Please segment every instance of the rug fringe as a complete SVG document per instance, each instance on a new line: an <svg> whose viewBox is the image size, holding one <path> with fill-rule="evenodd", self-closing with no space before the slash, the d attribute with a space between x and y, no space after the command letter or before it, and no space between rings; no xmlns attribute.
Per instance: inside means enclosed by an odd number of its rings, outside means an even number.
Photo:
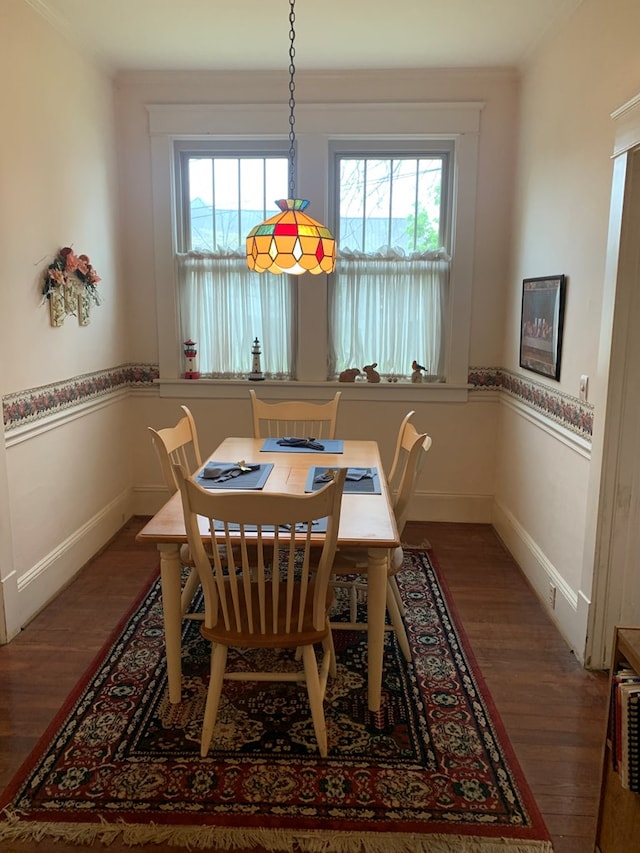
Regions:
<svg viewBox="0 0 640 853"><path fill-rule="evenodd" d="M259 829L227 828L215 826L164 826L153 823L146 824L108 823L68 823L23 821L16 812L8 810L3 813L4 821L0 822L0 842L55 840L86 847L97 841L108 846L116 840L127 846L150 843L189 850L210 849L229 851L259 846L272 853L385 853L553 853L552 842L501 838L497 839L443 834L428 835L395 833L347 833L324 831L301 831L278 829Z"/></svg>

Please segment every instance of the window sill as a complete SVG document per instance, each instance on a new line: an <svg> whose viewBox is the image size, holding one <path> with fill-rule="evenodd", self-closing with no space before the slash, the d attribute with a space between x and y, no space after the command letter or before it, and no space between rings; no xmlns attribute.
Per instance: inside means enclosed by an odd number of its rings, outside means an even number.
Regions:
<svg viewBox="0 0 640 853"><path fill-rule="evenodd" d="M159 386L161 397L171 398L210 399L243 399L247 397L249 388L254 388L262 398L276 400L287 399L316 400L329 397L338 390L342 391L342 400L405 402L467 402L470 384L432 383L415 384L407 381L395 383L386 382L374 383L359 381L352 383L322 381L288 381L268 380L260 381L238 380L202 379L195 380L158 378L154 383Z"/></svg>

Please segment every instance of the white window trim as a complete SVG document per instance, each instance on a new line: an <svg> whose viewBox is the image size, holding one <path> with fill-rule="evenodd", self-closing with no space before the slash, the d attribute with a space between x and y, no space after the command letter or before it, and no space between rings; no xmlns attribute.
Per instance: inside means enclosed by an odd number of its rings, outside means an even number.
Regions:
<svg viewBox="0 0 640 853"><path fill-rule="evenodd" d="M474 248L478 145L483 102L419 103L296 104L297 176L297 196L311 200L311 216L328 222L330 144L341 139L416 140L451 139L455 141L454 174L453 261L451 270L449 328L447 332L447 383L414 385L411 393L442 399L449 389L456 400L467 386ZM185 138L224 141L247 139L282 139L287 137L287 104L247 104L227 105L149 104L148 109L151 152L158 345L160 385L184 381L194 386L193 380L180 380L182 364L174 268L175 222L174 142ZM302 276L298 293L298 338L296 394L303 384L311 388L326 384L327 278ZM226 396L231 380L204 383L197 396ZM303 164L310 159L324 167L305 170ZM381 384L375 389L377 393L399 393ZM393 128L393 133L380 133L380 128ZM246 359L250 372L250 352Z"/></svg>

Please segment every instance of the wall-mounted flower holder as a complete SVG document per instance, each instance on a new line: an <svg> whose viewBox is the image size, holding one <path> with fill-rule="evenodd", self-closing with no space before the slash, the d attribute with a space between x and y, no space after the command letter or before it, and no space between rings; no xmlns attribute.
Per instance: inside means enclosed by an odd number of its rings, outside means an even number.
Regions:
<svg viewBox="0 0 640 853"><path fill-rule="evenodd" d="M51 290L47 297L49 301L51 325L55 327L63 325L66 314L66 303L64 291L62 287L59 287Z"/></svg>
<svg viewBox="0 0 640 853"><path fill-rule="evenodd" d="M65 314L68 315L77 316L78 302L78 294L76 288L72 282L68 281L63 287L65 306Z"/></svg>
<svg viewBox="0 0 640 853"><path fill-rule="evenodd" d="M86 292L82 292L77 296L78 304L78 321L81 326L87 326L90 322L90 316L91 300L89 296Z"/></svg>
<svg viewBox="0 0 640 853"><path fill-rule="evenodd" d="M87 255L76 255L70 247L64 247L45 271L42 291L45 299L49 302L51 325L55 327L63 325L66 316L77 316L80 326L87 326L90 322L91 303L99 305L100 300L96 285L101 279L93 268Z"/></svg>

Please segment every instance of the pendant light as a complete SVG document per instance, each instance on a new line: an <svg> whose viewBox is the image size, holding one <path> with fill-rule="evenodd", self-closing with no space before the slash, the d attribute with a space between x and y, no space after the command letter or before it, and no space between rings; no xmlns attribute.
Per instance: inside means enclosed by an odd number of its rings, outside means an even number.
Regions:
<svg viewBox="0 0 640 853"><path fill-rule="evenodd" d="M247 264L250 269L260 273L267 271L276 274L300 275L308 272L315 275L334 272L336 257L335 239L328 228L310 217L304 212L310 202L295 198L295 66L294 62L295 52L295 0L290 0L289 94L290 124L289 141L289 198L277 200L276 204L281 212L253 228L246 239Z"/></svg>

